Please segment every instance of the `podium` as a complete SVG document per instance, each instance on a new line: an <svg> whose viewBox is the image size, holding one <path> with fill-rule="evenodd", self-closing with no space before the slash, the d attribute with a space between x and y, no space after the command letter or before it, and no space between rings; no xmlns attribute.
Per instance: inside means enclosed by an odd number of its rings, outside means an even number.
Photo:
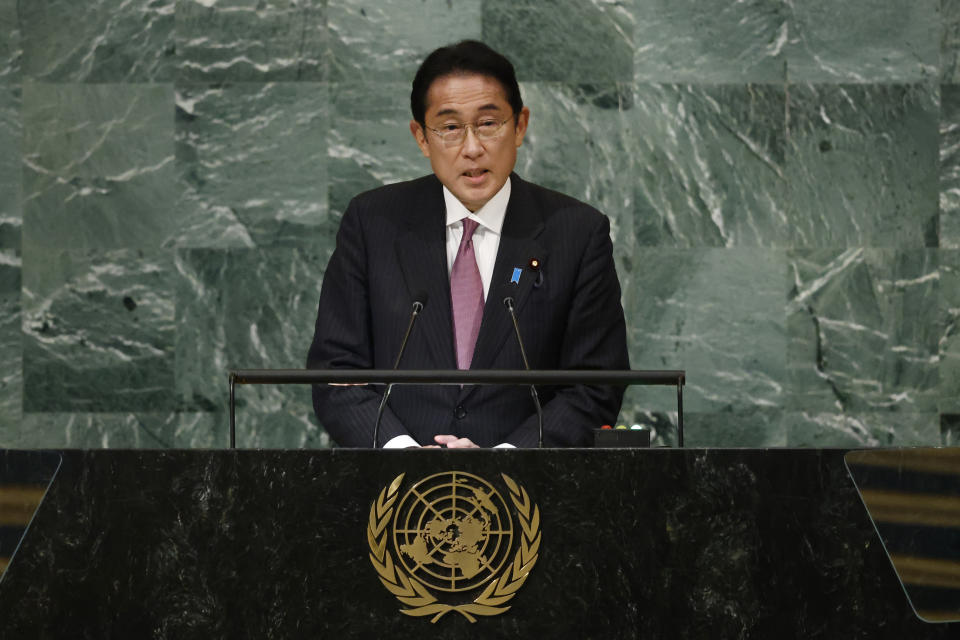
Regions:
<svg viewBox="0 0 960 640"><path fill-rule="evenodd" d="M843 463L843 450L583 450L431 450L381 451L336 449L319 451L64 451L62 464L0 584L0 638L464 638L767 638L772 637L957 638L960 623L927 624L914 615ZM513 543L539 535L535 564L498 614L466 616L453 609L441 616L408 614L419 605L403 602L387 588L372 559L385 530L371 533L378 506L396 485L394 510L422 479L442 476L485 479L503 498L497 514L513 503L505 475L530 498L521 528L514 528ZM415 577L410 548L390 552L396 565ZM488 522L485 540L500 530ZM440 603L450 594L431 591ZM433 531L433 543L447 534ZM512 550L505 561L516 565Z"/></svg>

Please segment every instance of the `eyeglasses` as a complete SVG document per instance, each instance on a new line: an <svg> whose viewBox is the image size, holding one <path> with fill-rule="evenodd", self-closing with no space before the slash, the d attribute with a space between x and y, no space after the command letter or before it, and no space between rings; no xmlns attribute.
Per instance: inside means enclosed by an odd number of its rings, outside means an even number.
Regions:
<svg viewBox="0 0 960 640"><path fill-rule="evenodd" d="M512 119L512 116L503 120L489 119L482 119L473 124L453 123L445 124L439 129L427 126L426 128L435 133L441 140L446 147L459 145L465 140L467 129L472 127L476 137L480 140L488 141L497 139L502 135L505 124Z"/></svg>

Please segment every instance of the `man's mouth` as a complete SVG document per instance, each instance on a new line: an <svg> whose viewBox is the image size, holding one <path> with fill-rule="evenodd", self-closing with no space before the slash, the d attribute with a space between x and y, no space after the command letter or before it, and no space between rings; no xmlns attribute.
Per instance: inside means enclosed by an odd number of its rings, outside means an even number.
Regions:
<svg viewBox="0 0 960 640"><path fill-rule="evenodd" d="M463 172L462 176L463 175L468 178L477 179L483 176L487 171L486 169L479 168L477 169L473 169Z"/></svg>

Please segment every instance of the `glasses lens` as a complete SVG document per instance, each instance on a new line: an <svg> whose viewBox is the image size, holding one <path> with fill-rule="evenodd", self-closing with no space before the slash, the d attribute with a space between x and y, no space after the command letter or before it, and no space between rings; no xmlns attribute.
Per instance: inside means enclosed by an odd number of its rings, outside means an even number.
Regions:
<svg viewBox="0 0 960 640"><path fill-rule="evenodd" d="M504 125L507 121L484 120L474 124L464 125L449 125L445 128L441 130L433 129L441 139L445 146L455 146L460 144L465 140L467 129L472 128L477 139L486 140L492 140L497 138L501 135Z"/></svg>

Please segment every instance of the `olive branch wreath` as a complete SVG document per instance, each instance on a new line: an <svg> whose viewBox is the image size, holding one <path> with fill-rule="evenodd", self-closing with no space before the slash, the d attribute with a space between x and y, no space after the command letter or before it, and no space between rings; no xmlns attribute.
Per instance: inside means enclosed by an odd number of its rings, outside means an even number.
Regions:
<svg viewBox="0 0 960 640"><path fill-rule="evenodd" d="M404 614L416 617L433 615L431 622L436 623L442 616L451 611L459 612L472 623L477 621L475 616L491 616L506 612L511 607L503 605L513 598L524 583L537 560L540 543L540 516L538 506L533 504L524 488L519 486L506 474L501 475L509 489L511 500L518 512L521 529L520 544L513 561L499 579L493 580L473 602L458 605L440 604L427 588L416 578L406 575L399 565L395 564L387 545L387 525L390 521L400 485L405 474L400 474L390 484L381 491L377 499L371 506L367 530L371 561L383 585L401 602L411 608L399 610Z"/></svg>

